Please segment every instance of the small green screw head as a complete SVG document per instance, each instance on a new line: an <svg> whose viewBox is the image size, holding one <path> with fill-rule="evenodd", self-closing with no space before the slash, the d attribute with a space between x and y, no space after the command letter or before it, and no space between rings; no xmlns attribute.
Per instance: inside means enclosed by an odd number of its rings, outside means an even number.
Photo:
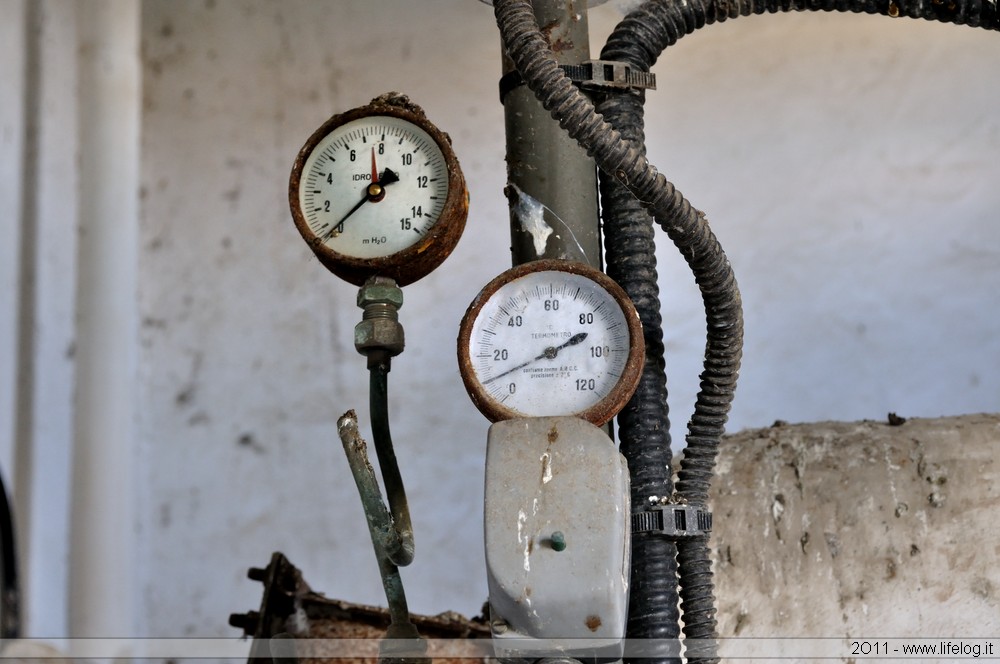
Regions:
<svg viewBox="0 0 1000 664"><path fill-rule="evenodd" d="M560 531L554 531L550 537L551 548L557 552L565 550L566 544L565 535Z"/></svg>

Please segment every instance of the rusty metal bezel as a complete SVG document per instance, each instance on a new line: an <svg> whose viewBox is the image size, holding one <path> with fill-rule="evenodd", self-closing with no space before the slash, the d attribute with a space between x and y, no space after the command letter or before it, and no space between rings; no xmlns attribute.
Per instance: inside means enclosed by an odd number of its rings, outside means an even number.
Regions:
<svg viewBox="0 0 1000 664"><path fill-rule="evenodd" d="M592 406L578 413L566 413L562 415L574 415L597 426L605 424L623 408L637 388L645 359L645 346L641 322L633 304L623 289L606 274L584 263L559 259L544 259L516 266L496 277L485 286L467 308L460 325L457 353L460 374L472 401L484 416L492 422L530 416L505 406L491 397L480 382L473 367L471 353L471 336L473 325L486 303L504 285L532 273L551 271L565 272L589 278L606 291L620 307L624 315L629 331L629 354L619 379L608 395Z"/></svg>
<svg viewBox="0 0 1000 664"><path fill-rule="evenodd" d="M360 287L371 276L386 276L392 278L401 286L412 283L427 275L438 266L451 254L463 232L468 214L469 198L466 184L457 159L451 146L451 138L428 120L422 109L402 95L388 93L363 106L335 115L322 124L308 139L296 156L291 172L288 195L291 214L296 228L323 265L340 278ZM301 208L298 193L303 168L310 154L325 137L342 125L360 118L388 116L410 122L429 134L443 154L448 175L447 197L439 217L424 236L415 244L391 255L365 259L348 256L332 249L310 230Z"/></svg>

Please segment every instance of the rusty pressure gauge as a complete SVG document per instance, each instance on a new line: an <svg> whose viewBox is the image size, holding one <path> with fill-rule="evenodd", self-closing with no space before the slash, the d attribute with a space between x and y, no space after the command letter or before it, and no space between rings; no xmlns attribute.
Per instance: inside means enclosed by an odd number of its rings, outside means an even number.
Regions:
<svg viewBox="0 0 1000 664"><path fill-rule="evenodd" d="M472 302L461 323L458 344L459 367L464 383L476 407L492 421L523 417L574 415L600 426L608 421L626 404L639 383L645 352L641 325L636 310L625 292L605 274L585 264L561 260L542 260L514 267L491 281Z"/></svg>
<svg viewBox="0 0 1000 664"><path fill-rule="evenodd" d="M348 282L359 286L370 276L388 276L401 285L412 283L435 269L452 252L463 230L468 212L468 192L448 136L431 124L421 109L402 95L390 93L374 99L370 104L332 117L310 136L295 160L289 184L289 200L294 223L323 265Z"/></svg>

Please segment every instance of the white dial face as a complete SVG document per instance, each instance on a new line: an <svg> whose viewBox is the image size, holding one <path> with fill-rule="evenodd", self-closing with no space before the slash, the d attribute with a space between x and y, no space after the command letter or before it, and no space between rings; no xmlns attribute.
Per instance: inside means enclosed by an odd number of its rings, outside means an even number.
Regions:
<svg viewBox="0 0 1000 664"><path fill-rule="evenodd" d="M523 416L571 415L581 413L606 399L620 381L630 354L630 331L624 312L613 296L600 285L588 277L563 271L548 270L528 273L501 286L482 307L472 325L468 350L472 370L486 395L503 407Z"/></svg>
<svg viewBox="0 0 1000 664"><path fill-rule="evenodd" d="M390 256L416 244L439 219L448 195L448 173L444 155L429 134L411 122L391 116L371 116L349 122L337 128L318 142L304 163L298 193L301 211L310 230L324 244L339 254L362 259Z"/></svg>

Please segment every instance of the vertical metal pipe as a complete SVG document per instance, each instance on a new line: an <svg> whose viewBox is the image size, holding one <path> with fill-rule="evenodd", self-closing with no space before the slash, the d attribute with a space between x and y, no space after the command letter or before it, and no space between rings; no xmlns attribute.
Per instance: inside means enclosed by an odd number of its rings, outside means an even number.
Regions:
<svg viewBox="0 0 1000 664"><path fill-rule="evenodd" d="M601 269L602 259L595 164L544 109L526 86L522 85L509 91L504 97L508 174L508 195L511 205L511 241L512 263L516 265L542 258L561 258L579 260ZM533 5L538 22L561 64L578 64L590 58L586 0L534 0ZM505 55L503 67L505 75L513 70L513 65Z"/></svg>
<svg viewBox="0 0 1000 664"><path fill-rule="evenodd" d="M75 396L69 609L70 636L77 637L120 636L134 634L133 501L134 399L138 329L137 289L138 249L140 78L140 6L130 0L86 0L78 3L80 102L80 229L77 283L77 375Z"/></svg>
<svg viewBox="0 0 1000 664"><path fill-rule="evenodd" d="M66 634L68 630L67 594L69 545L66 536L70 520L75 361L80 354L74 351L76 300L73 276L77 266L79 178L78 63L77 4L48 0L28 0L12 18L23 17L24 34L23 89L18 262L15 374L14 449L12 497L19 534L24 634ZM4 11L11 3L0 3Z"/></svg>

